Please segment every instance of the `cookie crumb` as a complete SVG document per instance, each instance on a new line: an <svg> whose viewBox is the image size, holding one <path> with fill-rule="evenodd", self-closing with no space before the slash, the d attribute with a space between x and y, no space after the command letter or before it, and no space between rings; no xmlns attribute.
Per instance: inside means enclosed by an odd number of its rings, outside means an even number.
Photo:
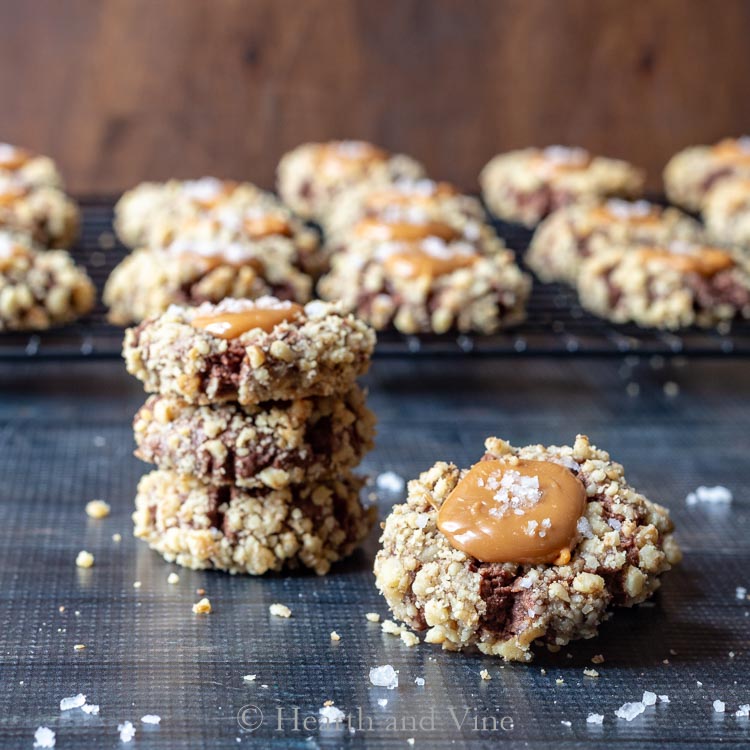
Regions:
<svg viewBox="0 0 750 750"><path fill-rule="evenodd" d="M564 685L565 683L563 678L559 677L555 681L557 685Z"/></svg>
<svg viewBox="0 0 750 750"><path fill-rule="evenodd" d="M197 590L196 588L196 594L199 596L203 596L206 594L206 590L202 588L198 588Z"/></svg>
<svg viewBox="0 0 750 750"><path fill-rule="evenodd" d="M210 602L208 598L203 598L198 602L193 605L192 610L194 614L208 614L212 612L212 607Z"/></svg>
<svg viewBox="0 0 750 750"><path fill-rule="evenodd" d="M74 650L77 651L81 651L87 648L85 644L75 644L74 646Z"/></svg>
<svg viewBox="0 0 750 750"><path fill-rule="evenodd" d="M673 398L678 396L680 391L680 387L676 382L672 381L668 381L664 383L663 388L664 394L669 398Z"/></svg>
<svg viewBox="0 0 750 750"><path fill-rule="evenodd" d="M62 605L58 607L58 611L61 613L63 613L65 611L65 607L66 606Z"/></svg>
<svg viewBox="0 0 750 750"><path fill-rule="evenodd" d="M292 615L290 608L280 603L275 603L270 605L269 609L270 615L283 618L290 618Z"/></svg>
<svg viewBox="0 0 750 750"><path fill-rule="evenodd" d="M482 680L487 681L491 680L492 679L490 674L488 670L486 669L482 669L479 674Z"/></svg>
<svg viewBox="0 0 750 750"><path fill-rule="evenodd" d="M598 671L594 669L589 668L585 668L583 671L584 676L592 678L597 678L600 676Z"/></svg>
<svg viewBox="0 0 750 750"><path fill-rule="evenodd" d="M167 579L167 583L170 584L175 584L179 583L180 578L178 574L174 572L173 572L168 575Z"/></svg>
<svg viewBox="0 0 750 750"><path fill-rule="evenodd" d="M85 511L88 516L95 519L102 519L109 516L111 509L109 504L102 500L95 499L88 502L85 507Z"/></svg>
<svg viewBox="0 0 750 750"><path fill-rule="evenodd" d="M381 623L381 628L383 632L394 635L400 635L402 631L402 627L392 620L386 620Z"/></svg>
<svg viewBox="0 0 750 750"><path fill-rule="evenodd" d="M599 654L597 655L596 655L591 658L591 662L598 665L604 663L605 659L604 659L603 655Z"/></svg>
<svg viewBox="0 0 750 750"><path fill-rule="evenodd" d="M141 588L142 584L141 581L135 581L133 584L133 588L137 589Z"/></svg>
<svg viewBox="0 0 750 750"><path fill-rule="evenodd" d="M420 640L418 636L410 631L402 629L400 636L401 639L407 647L413 647L419 644Z"/></svg>
<svg viewBox="0 0 750 750"><path fill-rule="evenodd" d="M121 542L122 538L121 534L119 533L113 533L112 538L113 542L117 543Z"/></svg>
<svg viewBox="0 0 750 750"><path fill-rule="evenodd" d="M378 613L370 612L365 614L365 616L368 621L371 622L375 623L380 622L380 616Z"/></svg>
<svg viewBox="0 0 750 750"><path fill-rule="evenodd" d="M340 641L341 639L340 635L335 631L330 632L330 640L336 642Z"/></svg>
<svg viewBox="0 0 750 750"><path fill-rule="evenodd" d="M89 552L83 550L78 553L76 560L76 565L80 568L86 569L91 568L94 564L94 556Z"/></svg>
<svg viewBox="0 0 750 750"><path fill-rule="evenodd" d="M34 743L33 747L38 748L54 748L56 740L55 737L55 732L48 728L49 727L39 726L35 732L34 737Z"/></svg>

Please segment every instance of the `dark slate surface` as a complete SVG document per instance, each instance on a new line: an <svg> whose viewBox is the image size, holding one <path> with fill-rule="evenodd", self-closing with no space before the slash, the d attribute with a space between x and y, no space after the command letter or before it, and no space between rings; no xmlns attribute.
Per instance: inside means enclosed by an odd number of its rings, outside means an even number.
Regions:
<svg viewBox="0 0 750 750"><path fill-rule="evenodd" d="M129 516L137 478L147 469L131 456L130 418L145 397L117 362L1 367L0 371L0 748L32 748L35 727L45 724L57 732L57 748L118 748L117 724L128 718L138 727L132 748L263 747L406 747L413 736L416 747L641 747L649 741L666 747L749 746L750 720L733 717L739 703L749 703L750 602L735 599L736 586L750 587L750 464L750 380L745 362L636 363L518 359L499 361L378 361L368 380L372 405L380 419L379 443L362 468L373 475L388 469L409 478L441 458L467 465L481 455L484 436L495 434L515 442L568 442L583 431L625 465L630 482L673 510L685 556L684 564L668 576L654 605L617 613L596 640L572 644L557 655L540 654L532 665L504 665L483 655L444 653L428 644L410 649L363 618L368 610L387 614L369 572L378 539L374 532L365 549L324 578L304 575L255 579L181 570L178 586L165 583L173 567L131 537ZM363 731L303 729L303 718L315 715L327 698L351 715L356 729L361 708ZM686 507L684 496L700 484L729 486L736 496L731 508ZM670 705L657 705L630 723L614 718L614 710L647 690L669 694ZM368 668L388 663L400 671L400 687L391 691L369 685ZM59 711L59 699L82 692L102 708L99 716ZM84 504L96 496L112 503L112 516L100 522L86 518ZM190 610L202 586L215 606L211 616L195 617ZM599 652L606 657L598 679L583 678L582 671ZM292 607L293 619L270 618L267 607L278 600ZM81 548L95 553L96 565L79 571L73 561ZM138 721L146 712L162 715L160 727L146 727ZM238 717L251 724L258 713L265 717L256 732L242 731ZM589 711L606 715L602 728L585 724ZM668 381L679 384L679 396L668 397L661 386ZM714 714L711 703L718 698L727 702L727 714ZM495 717L498 731L475 730ZM381 516L395 499L379 498ZM334 628L343 638L335 645L328 638ZM478 677L484 667L493 675L489 683ZM255 684L242 683L247 673L258 674ZM299 730L290 722L297 708ZM278 710L285 721L277 732Z"/></svg>

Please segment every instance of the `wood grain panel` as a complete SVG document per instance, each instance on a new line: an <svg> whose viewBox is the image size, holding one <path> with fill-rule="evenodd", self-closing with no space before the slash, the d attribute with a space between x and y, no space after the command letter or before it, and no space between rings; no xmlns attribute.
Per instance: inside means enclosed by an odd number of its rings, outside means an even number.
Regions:
<svg viewBox="0 0 750 750"><path fill-rule="evenodd" d="M247 178L269 187L279 155L301 141L343 136L363 137L416 155L437 175L474 189L479 168L496 151L530 144L569 143L628 158L649 168L652 187L657 185L662 163L679 147L750 130L750 99L747 95L747 71L750 66L750 4L741 0L712 3L701 0L350 0L25 0L0 0L0 139L26 144L57 157L76 192L116 192L142 179L213 174Z"/></svg>

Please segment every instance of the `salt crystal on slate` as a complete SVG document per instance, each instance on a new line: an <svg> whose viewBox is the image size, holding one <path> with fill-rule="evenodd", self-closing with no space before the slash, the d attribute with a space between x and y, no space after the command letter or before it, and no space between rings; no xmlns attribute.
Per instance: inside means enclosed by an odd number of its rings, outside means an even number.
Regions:
<svg viewBox="0 0 750 750"><path fill-rule="evenodd" d="M700 486L695 491L688 494L686 498L686 504L691 506L699 503L712 504L727 504L731 503L733 498L732 493L728 488L721 486L708 487L706 486Z"/></svg>
<svg viewBox="0 0 750 750"><path fill-rule="evenodd" d="M631 721L645 711L646 706L641 702L629 702L622 705L620 708L615 711L615 715L619 718L625 719L627 721Z"/></svg>
<svg viewBox="0 0 750 750"><path fill-rule="evenodd" d="M157 725L161 722L161 717L157 715L145 715L141 717L141 722L147 724L153 724Z"/></svg>
<svg viewBox="0 0 750 750"><path fill-rule="evenodd" d="M387 471L378 475L376 479L376 486L380 491L396 494L403 492L405 486L405 482L404 478L392 471Z"/></svg>
<svg viewBox="0 0 750 750"><path fill-rule="evenodd" d="M126 721L123 723L118 725L117 729L119 733L121 742L125 743L129 743L133 738L136 732L136 731L133 725L130 721Z"/></svg>
<svg viewBox="0 0 750 750"><path fill-rule="evenodd" d="M34 737L34 748L55 748L55 734L51 729L41 726L37 728Z"/></svg>
<svg viewBox="0 0 750 750"><path fill-rule="evenodd" d="M648 691L644 691L642 699L642 703L646 706L652 706L656 704L657 700L657 696L654 692Z"/></svg>
<svg viewBox="0 0 750 750"><path fill-rule="evenodd" d="M346 717L345 713L340 709L332 705L324 706L318 710L321 718L321 725L340 723L344 721Z"/></svg>
<svg viewBox="0 0 750 750"><path fill-rule="evenodd" d="M590 713L587 718L587 723L590 724L600 725L603 724L604 717L602 714Z"/></svg>
<svg viewBox="0 0 750 750"><path fill-rule="evenodd" d="M70 697L65 698L60 701L60 710L65 711L81 707L86 703L86 696L79 693L78 695Z"/></svg>
<svg viewBox="0 0 750 750"><path fill-rule="evenodd" d="M713 701L713 708L716 713L725 713L726 703L718 699Z"/></svg>
<svg viewBox="0 0 750 750"><path fill-rule="evenodd" d="M384 665L379 667L371 668L369 672L369 676L370 682L374 685L391 689L398 687L398 675L391 665Z"/></svg>

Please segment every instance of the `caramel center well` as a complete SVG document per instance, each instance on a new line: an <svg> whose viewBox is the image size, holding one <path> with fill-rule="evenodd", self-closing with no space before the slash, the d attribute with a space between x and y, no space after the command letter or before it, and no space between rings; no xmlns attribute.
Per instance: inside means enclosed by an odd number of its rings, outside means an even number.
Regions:
<svg viewBox="0 0 750 750"><path fill-rule="evenodd" d="M279 324L285 321L295 320L302 316L304 311L301 305L294 303L289 303L283 306L273 307L256 307L234 312L226 311L193 318L192 325L196 328L204 330L219 338L226 339L233 339L252 329L260 329L266 332L270 332Z"/></svg>
<svg viewBox="0 0 750 750"><path fill-rule="evenodd" d="M684 252L671 249L667 247L645 247L638 250L639 256L643 261L658 260L665 263L676 270L685 273L694 273L709 278L722 271L733 267L735 262L731 254L720 248L700 246L693 250Z"/></svg>
<svg viewBox="0 0 750 750"><path fill-rule="evenodd" d="M478 260L479 256L473 253L457 253L433 254L417 247L407 248L387 256L384 261L384 268L387 274L394 277L409 279L424 277L435 278L471 266Z"/></svg>
<svg viewBox="0 0 750 750"><path fill-rule="evenodd" d="M577 524L585 509L586 491L581 481L566 467L547 461L523 460L513 463L496 460L478 462L467 472L444 502L438 513L438 527L452 546L483 562L531 564L562 562L568 558L577 535Z"/></svg>
<svg viewBox="0 0 750 750"><path fill-rule="evenodd" d="M446 242L458 239L461 235L454 227L444 222L434 221L417 222L399 221L388 221L378 218L366 218L358 222L354 229L355 236L362 239L380 241L413 242L432 237L436 237Z"/></svg>

